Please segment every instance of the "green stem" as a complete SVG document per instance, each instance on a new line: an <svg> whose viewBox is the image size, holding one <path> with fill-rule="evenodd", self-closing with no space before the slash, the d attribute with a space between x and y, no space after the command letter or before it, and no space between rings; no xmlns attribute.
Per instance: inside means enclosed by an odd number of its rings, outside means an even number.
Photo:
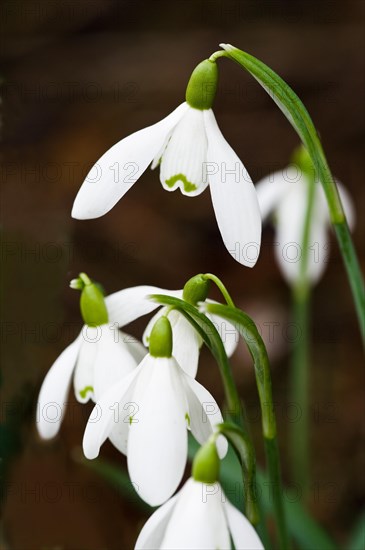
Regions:
<svg viewBox="0 0 365 550"><path fill-rule="evenodd" d="M219 289L227 304L228 305L232 307L235 307L234 303L228 291L222 281L215 275L210 273L205 273L204 277L214 282L218 289Z"/></svg>
<svg viewBox="0 0 365 550"><path fill-rule="evenodd" d="M294 321L298 331L298 338L293 350L290 378L290 394L292 402L297 406L300 413L299 420L291 423L289 434L292 475L294 482L299 484L302 488L304 493L307 493L309 486L309 462L310 458L309 451L310 381L310 370L309 349L310 339L309 335L310 313L310 284L308 276L308 265L312 215L314 207L317 181L314 173L305 173L304 178L308 186L306 215L304 221L298 282L292 288L292 294Z"/></svg>
<svg viewBox="0 0 365 550"><path fill-rule="evenodd" d="M298 412L300 415L297 420L291 423L289 432L291 465L293 481L299 484L305 494L308 490L309 484L309 400L310 393L309 388L309 302L310 290L308 285L306 289L299 287L294 288L292 292L294 319L295 324L299 333L298 340L295 344L293 351L290 378L290 394L292 403L298 407Z"/></svg>
<svg viewBox="0 0 365 550"><path fill-rule="evenodd" d="M309 153L323 189L327 200L332 225L333 224L348 277L358 318L362 338L365 343L364 319L365 303L365 292L364 283L357 256L350 233L337 187L331 172L317 132L309 113L299 98L285 81L264 63L249 54L228 44L220 44L225 51L227 57L231 58L254 77L272 98L287 118L301 139Z"/></svg>

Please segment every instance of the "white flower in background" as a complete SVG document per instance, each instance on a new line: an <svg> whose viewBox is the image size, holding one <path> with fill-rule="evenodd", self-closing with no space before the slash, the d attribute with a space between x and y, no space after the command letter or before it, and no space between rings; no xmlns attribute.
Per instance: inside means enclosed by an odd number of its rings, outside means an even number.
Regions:
<svg viewBox="0 0 365 550"><path fill-rule="evenodd" d="M53 437L58 433L63 417L70 385L73 377L75 397L81 403L85 403L90 399L94 401L100 398L103 392L124 376L132 371L140 362L147 352L143 345L131 336L118 330L116 326L110 326L107 322L108 314L101 291L89 280L85 274L80 274L88 283L82 293L83 300L81 307L84 316L99 315L102 324L95 326L89 326L85 324L76 340L65 349L55 361L45 377L39 394L37 412L37 428L42 438L48 439ZM91 307L85 302L90 298L86 293L92 293Z"/></svg>
<svg viewBox="0 0 365 550"><path fill-rule="evenodd" d="M205 484L190 478L185 484L179 493L154 512L142 529L135 546L135 550L208 550L215 549L228 550L232 549L231 538L237 550L263 550L264 548L255 530L244 515L227 500L219 483L211 484Z"/></svg>
<svg viewBox="0 0 365 550"><path fill-rule="evenodd" d="M294 165L290 165L285 169L269 175L257 183L256 188L259 201L262 219L265 220L273 213L276 224L275 255L279 266L285 278L289 284L294 284L299 280L301 259L303 253L302 248L305 221L308 201L309 180L305 171ZM315 188L308 244L307 276L312 284L316 283L324 272L328 259L330 243L329 235L330 223L327 203L322 186L319 182L314 182ZM350 227L354 227L355 215L352 201L343 185L337 181L339 192Z"/></svg>
<svg viewBox="0 0 365 550"><path fill-rule="evenodd" d="M242 264L251 267L255 265L259 253L261 238L261 217L255 189L251 179L241 161L222 135L211 108L214 99L218 77L216 63L207 60L199 64L192 75L187 88L186 101L160 122L132 134L118 142L101 157L90 171L80 189L73 205L72 216L77 219L97 218L108 212L124 195L141 176L151 162L154 169L160 163L160 179L164 188L169 191L179 189L186 196L198 196L209 186L216 218L225 246L233 257Z"/></svg>
<svg viewBox="0 0 365 550"><path fill-rule="evenodd" d="M177 298L183 299L184 290L168 290L153 286L143 285L124 289L109 296L105 300L107 305L110 322L115 323L122 327L142 316L152 312L160 306L148 298L151 294L163 294ZM173 355L183 370L191 376L195 378L198 368L199 354L202 341L200 336L182 314L178 311L173 310L168 313L168 317L171 323L173 332ZM231 356L235 350L239 339L238 333L234 326L216 315L206 314L210 319L221 336L227 355ZM144 344L148 346L150 333L154 324L159 317L166 315L169 307L162 307L147 325L143 337Z"/></svg>
<svg viewBox="0 0 365 550"><path fill-rule="evenodd" d="M151 334L150 353L142 361L140 365L106 392L96 404L87 424L84 436L83 447L85 456L90 459L97 458L101 446L108 436L121 452L126 455L129 475L140 497L151 505L158 505L170 498L182 479L187 459L188 428L199 443L204 443L213 432L213 427L223 421L218 405L210 393L193 378L185 373L171 354L172 346L172 334L170 322L164 317L157 321ZM220 456L224 456L227 449L227 441L220 435L217 444ZM163 339L161 344L161 329L167 333L167 344Z"/></svg>

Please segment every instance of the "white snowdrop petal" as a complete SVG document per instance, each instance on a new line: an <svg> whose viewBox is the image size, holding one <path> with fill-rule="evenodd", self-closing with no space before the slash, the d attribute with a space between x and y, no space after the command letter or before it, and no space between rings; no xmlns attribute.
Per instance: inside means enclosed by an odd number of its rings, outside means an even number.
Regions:
<svg viewBox="0 0 365 550"><path fill-rule="evenodd" d="M135 550L155 550L160 548L162 543L166 527L170 519L174 506L179 495L179 493L161 506L152 514L143 527L139 535L135 545Z"/></svg>
<svg viewBox="0 0 365 550"><path fill-rule="evenodd" d="M148 351L144 345L137 339L131 335L126 333L122 332L123 343L127 346L129 352L138 364L143 360L146 355Z"/></svg>
<svg viewBox="0 0 365 550"><path fill-rule="evenodd" d="M84 325L81 334L81 343L74 374L74 382L73 380L75 396L78 402L85 403L90 399L95 401L94 392L95 359L98 352L97 351L102 335L102 327L91 327Z"/></svg>
<svg viewBox="0 0 365 550"><path fill-rule="evenodd" d="M197 373L199 358L200 348L202 344L202 339L189 322L180 312L174 310L169 313L168 317L171 323L173 335L173 350L172 352L180 367L190 376L194 378Z"/></svg>
<svg viewBox="0 0 365 550"><path fill-rule="evenodd" d="M123 438L129 423L128 420L124 423L125 417L123 413L123 405L131 400L129 397L132 393L135 381L143 365L143 361L138 367L124 377L110 389L104 393L95 406L90 416L84 433L83 442L83 448L85 456L90 459L94 459L98 456L101 446L111 433L114 428L120 423L122 423ZM125 447L124 442L120 447Z"/></svg>
<svg viewBox="0 0 365 550"><path fill-rule="evenodd" d="M105 298L110 323L117 323L120 328L142 316L152 312L160 305L148 299L148 296L152 294L164 294L175 297L182 298L182 290L168 290L153 286L145 285L140 286L132 287L121 290L110 295Z"/></svg>
<svg viewBox="0 0 365 550"><path fill-rule="evenodd" d="M178 188L187 196L194 196L198 195L204 191L208 184L207 180L204 176L204 168L206 159L207 147L207 142L202 111L193 108L189 108L174 129L163 153L160 165L160 180L164 188L169 191L173 191Z"/></svg>
<svg viewBox="0 0 365 550"><path fill-rule="evenodd" d="M204 444L213 432L215 425L224 421L220 410L213 396L200 384L194 379L185 374L184 379L186 395L188 401L190 426L191 431L195 438L200 444ZM228 447L227 440L221 435L217 440L217 448L220 459L226 455Z"/></svg>
<svg viewBox="0 0 365 550"><path fill-rule="evenodd" d="M264 547L254 528L245 516L227 500L223 498L224 502L223 504L230 532L236 549L243 550L264 550Z"/></svg>
<svg viewBox="0 0 365 550"><path fill-rule="evenodd" d="M145 366L137 382L133 396L133 400L138 408L135 421L131 423L128 438L128 469L131 480L141 498L151 505L160 505L172 496L182 478L187 458L187 441L186 416L187 406L180 377L179 367L173 358L155 358L148 355L144 362Z"/></svg>
<svg viewBox="0 0 365 550"><path fill-rule="evenodd" d="M258 259L261 241L261 214L255 188L245 168L239 158L224 138L217 124L212 110L205 110L204 117L206 132L208 137L207 168L211 196L218 226L225 246L234 259L245 266L253 267Z"/></svg>
<svg viewBox="0 0 365 550"><path fill-rule="evenodd" d="M133 370L138 364L124 340L131 337L112 327L105 325L102 328L103 332L97 347L97 352L95 357L94 374L94 393L96 401L100 399L104 392L110 388L121 379Z"/></svg>
<svg viewBox="0 0 365 550"><path fill-rule="evenodd" d="M262 220L266 220L278 206L285 196L292 188L293 183L298 180L298 170L293 165L271 174L265 177L255 184L255 187L259 203Z"/></svg>
<svg viewBox="0 0 365 550"><path fill-rule="evenodd" d="M44 380L39 394L37 406L37 428L41 437L45 439L49 439L55 436L58 432L62 421L67 395L80 347L80 336L62 352L53 364L46 376Z"/></svg>
<svg viewBox="0 0 365 550"><path fill-rule="evenodd" d="M187 103L183 103L164 119L153 125L138 131L128 136L117 143L107 151L103 155L91 169L81 187L75 199L72 211L72 217L79 219L97 218L108 212L124 195L144 172L161 147L167 135L188 109Z"/></svg>
<svg viewBox="0 0 365 550"><path fill-rule="evenodd" d="M186 483L178 497L172 512L170 520L167 525L164 538L160 548L164 550L210 550L214 549L227 550L231 548L229 533L225 516L221 501L221 489L219 484L210 485L202 484L190 478Z"/></svg>

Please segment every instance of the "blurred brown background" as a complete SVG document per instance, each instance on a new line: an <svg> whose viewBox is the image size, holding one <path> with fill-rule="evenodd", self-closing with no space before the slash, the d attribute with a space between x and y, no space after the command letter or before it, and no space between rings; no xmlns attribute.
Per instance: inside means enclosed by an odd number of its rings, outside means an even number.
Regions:
<svg viewBox="0 0 365 550"><path fill-rule="evenodd" d="M81 327L77 295L67 284L81 269L104 285L108 293L126 286L149 283L169 288L181 288L189 276L211 270L223 279L238 303L255 319L267 344L272 361L285 479L289 482L286 452L286 434L289 421L287 379L292 339L290 332L290 293L275 264L272 247L274 235L270 226L265 229L261 256L254 270L245 269L234 261L223 247L207 192L193 200L176 193L163 193L157 173L149 170L115 208L101 219L79 222L70 218L73 199L89 168L107 148L126 135L163 117L183 100L186 83L195 65L216 50L220 42L230 42L262 59L288 81L304 101L321 134L333 172L347 186L356 203L358 220L354 240L364 263L364 163L363 159L364 101L363 1L168 1L66 0L4 0L1 9L2 38L3 120L2 216L3 226L2 269L4 294L2 302L3 421L7 482L3 495L2 547L20 550L115 550L132 547L145 516L95 474L72 458L80 442L90 406L70 406L58 438L50 443L40 442L35 429L35 403L40 384L52 363ZM343 545L362 507L364 447L361 441L364 423L362 359L360 338L349 288L334 238L327 273L314 291L312 337L312 486L308 507ZM220 126L255 181L267 173L285 166L298 140L293 130L265 92L236 65L221 59L219 91L215 111ZM242 346L233 359L234 371L251 418L260 463L263 459L256 392L250 361ZM203 352L199 379L222 401L218 371L207 352ZM107 443L101 455L122 466L126 461ZM140 337L144 319L130 329Z"/></svg>

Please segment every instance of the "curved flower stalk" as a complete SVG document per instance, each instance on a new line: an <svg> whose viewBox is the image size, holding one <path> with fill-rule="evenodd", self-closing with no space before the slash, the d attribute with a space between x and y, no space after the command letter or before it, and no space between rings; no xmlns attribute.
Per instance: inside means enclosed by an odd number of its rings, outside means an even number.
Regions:
<svg viewBox="0 0 365 550"><path fill-rule="evenodd" d="M277 241L275 245L275 255L279 266L285 278L290 285L297 283L301 276L301 257L306 253L306 277L313 285L321 278L326 266L330 243L329 239L330 221L326 199L322 186L313 181L313 174L292 164L283 170L269 175L258 182L256 187L262 218L265 222L272 213L275 220ZM350 228L354 228L355 214L352 201L345 187L337 181L337 185L341 199ZM309 231L307 243L303 243L308 205L308 198L311 184L315 185L312 200L311 218L309 222ZM303 250L304 244L307 250Z"/></svg>
<svg viewBox="0 0 365 550"><path fill-rule="evenodd" d="M216 402L210 393L193 378L185 373L172 355L172 332L170 323L166 317L162 317L156 323L152 331L150 341L150 352L142 361L138 367L108 390L97 403L88 421L84 435L83 446L85 456L90 459L96 458L103 443L109 437L117 448L127 457L129 475L140 497L151 505L158 505L166 501L176 490L183 476L187 458L187 437L189 428L199 443L204 443L213 432L214 426L222 421L222 415ZM224 456L227 450L227 441L221 436L217 442L220 455Z"/></svg>
<svg viewBox="0 0 365 550"><path fill-rule="evenodd" d="M141 285L124 289L109 296L105 299L108 310L109 321L122 327L142 316L152 312L161 305L149 299L149 295L160 294L183 299L189 298L184 290L169 290L147 285ZM148 347L151 330L157 319L163 316L167 316L171 323L173 332L173 354L182 369L191 376L195 378L198 368L199 354L202 343L201 338L187 320L179 311L163 306L152 318L144 331L143 340L144 344ZM219 332L225 347L227 355L231 356L235 350L239 339L237 331L234 326L215 315L207 314ZM206 300L206 293L203 289L204 295L196 296L196 302ZM185 286L195 279L193 277Z"/></svg>
<svg viewBox="0 0 365 550"><path fill-rule="evenodd" d="M193 72L186 91L186 101L160 122L134 133L118 142L101 157L89 172L76 197L71 214L76 219L98 218L108 212L136 182L151 163L153 168L160 166L160 181L167 192L179 189L184 195L192 197L199 195L209 186L214 210L224 244L232 256L243 265L253 267L257 261L261 240L261 218L254 185L240 159L224 138L218 126L212 110L217 85L218 73L216 63L212 60L204 60Z"/></svg>
<svg viewBox="0 0 365 550"><path fill-rule="evenodd" d="M144 526L138 538L135 546L135 550L170 550L174 549L187 550L203 550L217 548L228 550L232 549L231 537L236 548L242 550L263 550L263 546L255 530L245 516L228 501L219 483L207 484L190 478L177 495L172 498L157 510L149 519Z"/></svg>
<svg viewBox="0 0 365 550"><path fill-rule="evenodd" d="M55 361L45 377L39 394L37 410L38 411L37 426L40 436L45 439L52 438L58 433L63 417L67 401L67 396L72 379L76 399L81 403L85 403L90 399L94 401L100 398L104 391L110 387L121 378L132 371L148 352L141 343L131 336L107 324L107 309L104 310L104 301L96 286L89 281L87 286L93 287L94 293L102 306L101 323L95 327L87 324L90 319L85 318L85 306L83 312L86 323L75 341L68 346ZM92 315L97 311L97 304L93 303L92 308L87 304Z"/></svg>

